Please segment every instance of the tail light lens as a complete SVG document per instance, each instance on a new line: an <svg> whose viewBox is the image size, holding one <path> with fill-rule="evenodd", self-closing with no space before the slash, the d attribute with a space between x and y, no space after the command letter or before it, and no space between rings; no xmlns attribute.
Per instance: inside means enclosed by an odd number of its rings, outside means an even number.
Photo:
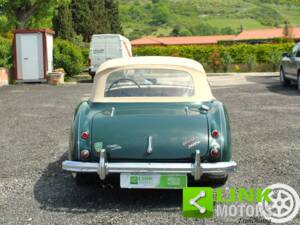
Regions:
<svg viewBox="0 0 300 225"><path fill-rule="evenodd" d="M219 149L218 148L214 146L214 147L211 148L210 154L212 158L217 158L218 157L220 153L219 154Z"/></svg>
<svg viewBox="0 0 300 225"><path fill-rule="evenodd" d="M211 133L212 137L214 138L218 138L219 137L219 133L218 130L213 130Z"/></svg>
<svg viewBox="0 0 300 225"><path fill-rule="evenodd" d="M83 133L82 131L81 138L85 140L89 137L87 136L89 136L87 131L84 131Z"/></svg>
<svg viewBox="0 0 300 225"><path fill-rule="evenodd" d="M80 153L81 160L82 159L86 159L90 156L90 152L87 150L82 150Z"/></svg>

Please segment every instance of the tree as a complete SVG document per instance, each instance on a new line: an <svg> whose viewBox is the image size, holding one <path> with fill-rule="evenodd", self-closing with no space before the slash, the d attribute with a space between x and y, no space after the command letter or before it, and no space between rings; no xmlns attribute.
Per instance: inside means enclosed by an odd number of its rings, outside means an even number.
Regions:
<svg viewBox="0 0 300 225"><path fill-rule="evenodd" d="M57 36L63 39L66 39L72 41L75 37L76 35L73 27L72 14L69 5L63 5L58 8L57 13L54 17L53 20L53 28L55 31Z"/></svg>
<svg viewBox="0 0 300 225"><path fill-rule="evenodd" d="M283 34L285 38L292 39L293 35L293 27L291 27L288 21L285 21L285 24L283 30Z"/></svg>
<svg viewBox="0 0 300 225"><path fill-rule="evenodd" d="M0 11L10 19L12 28L26 28L35 27L35 23L43 24L43 21L51 23L51 19L54 11L57 6L66 2L68 0L30 0L32 1L24 0L17 0L13 1L9 0L1 0Z"/></svg>
<svg viewBox="0 0 300 225"><path fill-rule="evenodd" d="M192 36L192 34L189 29L186 28L179 25L175 25L173 29L170 33L171 36Z"/></svg>
<svg viewBox="0 0 300 225"><path fill-rule="evenodd" d="M172 36L180 36L180 33L179 35L181 28L179 25L175 25L173 29L170 34Z"/></svg>
<svg viewBox="0 0 300 225"><path fill-rule="evenodd" d="M12 64L12 49L11 40L4 38L0 36L0 67L10 68Z"/></svg>
<svg viewBox="0 0 300 225"><path fill-rule="evenodd" d="M190 30L186 28L182 28L179 32L179 36L192 36L192 34Z"/></svg>
<svg viewBox="0 0 300 225"><path fill-rule="evenodd" d="M118 6L118 2L115 0L105 0L105 7L107 12L108 18L110 24L110 28L112 33L122 33L122 29L119 16Z"/></svg>
<svg viewBox="0 0 300 225"><path fill-rule="evenodd" d="M221 28L219 33L222 34L236 34L236 32L233 28L226 26L228 27L225 27Z"/></svg>
<svg viewBox="0 0 300 225"><path fill-rule="evenodd" d="M159 3L155 3L152 10L152 19L151 24L156 25L160 25L165 24L168 20L170 12L169 11L168 7L166 5Z"/></svg>
<svg viewBox="0 0 300 225"><path fill-rule="evenodd" d="M11 24L7 17L5 15L1 15L0 18L0 34L2 34L6 33L10 30L11 26Z"/></svg>
<svg viewBox="0 0 300 225"><path fill-rule="evenodd" d="M74 28L77 34L82 34L83 40L88 42L93 34L109 33L111 30L111 28L105 6L104 0L72 0L71 5L72 16L73 18Z"/></svg>
<svg viewBox="0 0 300 225"><path fill-rule="evenodd" d="M210 25L210 24L200 22L199 24L195 25L190 28L191 32L195 35L213 35L219 33L219 29Z"/></svg>

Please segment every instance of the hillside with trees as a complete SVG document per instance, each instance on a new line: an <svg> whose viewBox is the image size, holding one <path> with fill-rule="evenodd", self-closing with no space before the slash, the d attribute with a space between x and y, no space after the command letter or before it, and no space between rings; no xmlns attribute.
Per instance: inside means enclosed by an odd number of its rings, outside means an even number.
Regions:
<svg viewBox="0 0 300 225"><path fill-rule="evenodd" d="M239 33L241 29L255 29L271 27L283 27L286 20L292 26L300 26L300 0L205 0L119 0L119 4L120 16L123 28L124 34L132 39L147 35L164 36L212 35L215 34L230 34Z"/></svg>
<svg viewBox="0 0 300 225"><path fill-rule="evenodd" d="M80 37L85 41L89 41L91 34L96 33L122 33L131 39L137 38L148 35L161 36L178 36L199 35L232 34L238 33L243 29L247 30L252 29L272 27L283 27L286 20L292 26L300 26L300 0L185 0L30 0L32 1L22 0L15 1L7 0L0 0L0 33L6 33L16 28L54 28L57 34L63 38L72 39Z"/></svg>

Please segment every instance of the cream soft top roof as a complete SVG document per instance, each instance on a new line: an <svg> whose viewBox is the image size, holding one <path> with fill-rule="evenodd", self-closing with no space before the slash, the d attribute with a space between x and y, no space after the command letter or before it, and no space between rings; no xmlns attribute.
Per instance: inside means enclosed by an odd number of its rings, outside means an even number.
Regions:
<svg viewBox="0 0 300 225"><path fill-rule="evenodd" d="M177 57L157 56L141 56L139 57L120 58L109 60L105 62L98 68L97 73L98 74L105 70L117 68L122 67L127 67L141 65L145 67L147 67L147 65L164 65L184 67L187 68L197 70L202 73L205 74L204 70L201 64L194 60L190 59Z"/></svg>
<svg viewBox="0 0 300 225"><path fill-rule="evenodd" d="M92 95L90 100L93 102L159 102L192 102L209 101L215 99L212 94L207 79L205 72L201 64L193 60L185 58L174 57L154 56L146 56L142 57L137 57L121 58L109 60L103 63L98 69L95 76ZM106 80L110 73L119 70L134 69L136 68L147 68L166 69L170 69L179 70L187 72L192 76L194 84L195 95L190 97L105 97L105 88Z"/></svg>

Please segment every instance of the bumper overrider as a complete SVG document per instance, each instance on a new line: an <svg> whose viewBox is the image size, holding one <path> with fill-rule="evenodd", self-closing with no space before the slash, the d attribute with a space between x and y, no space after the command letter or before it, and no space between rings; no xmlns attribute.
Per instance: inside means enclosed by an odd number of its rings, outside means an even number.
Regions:
<svg viewBox="0 0 300 225"><path fill-rule="evenodd" d="M103 148L100 153L100 158L99 163L84 162L67 160L62 163L62 168L67 171L79 173L79 172L90 173L98 173L101 180L105 180L106 176L112 173L164 173L187 174L191 174L195 180L200 180L200 178L203 174L218 175L225 175L229 173L234 171L237 165L234 161L225 162L207 163L201 163L200 151L196 149L195 159L195 163L156 163L124 162L120 163L116 162L107 162L106 157L106 152Z"/></svg>

